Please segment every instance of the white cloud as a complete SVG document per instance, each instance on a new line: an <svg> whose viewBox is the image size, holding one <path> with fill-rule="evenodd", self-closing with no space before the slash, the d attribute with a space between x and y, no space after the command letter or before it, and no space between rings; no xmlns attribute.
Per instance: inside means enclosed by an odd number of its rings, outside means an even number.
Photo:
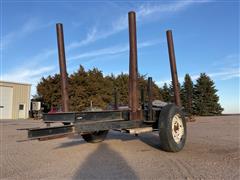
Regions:
<svg viewBox="0 0 240 180"><path fill-rule="evenodd" d="M213 79L218 80L228 80L233 78L240 77L240 69L236 68L226 68L225 70L221 70L213 72L205 72L207 75ZM159 86L163 86L165 82L166 83L169 84L171 83L171 79L165 79L167 80L162 80L156 81L156 84ZM192 74L192 75L190 74L192 81L194 81L198 79L200 75L200 73L198 74ZM180 83L183 83L184 79L184 77L182 76L178 78Z"/></svg>
<svg viewBox="0 0 240 180"><path fill-rule="evenodd" d="M226 59L238 59L239 58L239 54L233 53L232 54L228 54L225 58Z"/></svg>
<svg viewBox="0 0 240 180"><path fill-rule="evenodd" d="M229 54L221 58L220 58L216 61L214 61L212 65L216 67L217 68L222 67L226 68L224 67L239 67L240 65L240 61L239 57L240 57L238 53L231 53L233 54Z"/></svg>
<svg viewBox="0 0 240 180"><path fill-rule="evenodd" d="M34 84L39 80L42 74L52 71L55 67L46 67L38 68L36 65L42 61L48 59L53 55L57 54L57 49L56 48L47 50L34 56L34 57L27 58L22 62L34 62L31 64L35 67L25 67L19 68L2 75L0 79L11 81L26 82ZM96 27L94 27L90 30L85 39L78 42L74 42L65 47L68 50L87 45L98 40L106 38L128 28L128 17L126 13L118 18L114 21L112 23L109 29L104 29L100 30ZM137 18L138 21L147 21L147 18L154 16L158 13L159 18L165 13L175 13L187 7L191 4L195 3L197 1L176 1L170 4L160 5L156 5L146 4L136 8ZM15 41L25 37L31 33L50 26L54 24L52 23L43 24L38 20L40 19L32 18L23 24L21 28L15 31L10 32L1 38L1 42L0 47L1 50ZM67 60L95 57L99 56L114 55L126 52L130 49L128 49L128 45L124 45L120 46L117 46L105 48L72 56ZM147 42L139 43L138 48L148 47L158 43L160 43L156 41L149 41Z"/></svg>
<svg viewBox="0 0 240 180"><path fill-rule="evenodd" d="M174 1L173 3L167 4L163 4L159 5L159 3L154 5L150 4L151 3L146 4L146 3L136 8L137 9L136 11L137 21L144 22L150 19L157 14L160 17L166 13L175 13L182 10L186 8L192 4L202 2L210 2L208 1L194 1L190 0L188 1ZM129 15L126 14L122 15L114 21L112 23L110 28L106 29L98 29L94 27L89 31L86 38L80 41L76 42L74 42L68 45L67 48L69 50L83 46L101 39L103 39L120 32L120 31L125 30L128 28L128 16Z"/></svg>
<svg viewBox="0 0 240 180"><path fill-rule="evenodd" d="M188 1L176 1L173 3L169 4L153 5L149 4L140 6L139 10L137 12L139 18L143 18L149 16L150 16L156 13L173 13L181 10L196 2L190 0Z"/></svg>
<svg viewBox="0 0 240 180"><path fill-rule="evenodd" d="M41 62L45 61L54 55L58 54L57 53L57 49L46 49L37 54L31 57L22 58L21 61L22 62L27 62L29 65L29 63L34 66L36 66L36 65L41 63ZM57 63L57 58L56 61Z"/></svg>
<svg viewBox="0 0 240 180"><path fill-rule="evenodd" d="M211 67L217 70L205 72L207 75L216 80L227 80L240 77L240 67L239 54L235 53L231 53L233 54L229 54L219 59L212 64L213 67ZM167 79L165 80L161 80L157 81L157 83L160 87L161 86L165 83L169 84L171 83L171 79ZM194 81L195 80L198 78L201 72L199 72L199 74L196 74L190 75L192 80ZM184 80L184 77L179 77L179 81L181 84Z"/></svg>
<svg viewBox="0 0 240 180"><path fill-rule="evenodd" d="M3 72L2 68L4 68L1 62L1 74L0 79L4 81L9 81L27 83L32 84L32 94L36 94L36 87L37 83L44 74L49 72L53 70L54 68L53 66L45 67L39 67L40 62L47 59L53 55L56 54L57 50L55 49L48 49L32 57L28 57L20 60L26 63L20 67L15 68L11 70L10 70L3 74L2 72ZM35 18L31 18L22 25L22 27L15 31L10 32L4 36L2 37L1 42L0 48L2 53L6 47L10 45L16 41L29 35L29 34L34 32L48 27L54 24L52 23L46 23L44 24L39 21L39 19Z"/></svg>
<svg viewBox="0 0 240 180"><path fill-rule="evenodd" d="M49 59L52 55L56 54L57 50L55 49L49 49L35 55L35 56L22 59L22 62L26 62L21 67L17 67L10 70L3 74L1 69L0 80L5 81L17 82L24 83L32 84L31 91L31 95L37 94L36 93L36 86L40 79L42 77L56 70L56 66L52 66L42 67L40 65L43 60ZM1 68L3 68L2 65Z"/></svg>
<svg viewBox="0 0 240 180"><path fill-rule="evenodd" d="M98 56L110 55L114 55L115 54L124 52L128 50L128 46L114 46L116 47L105 48L92 51L84 53L79 54L68 58L68 60L75 60L85 58L90 58Z"/></svg>
<svg viewBox="0 0 240 180"><path fill-rule="evenodd" d="M68 58L69 62L71 60L75 60L85 58L89 58L103 56L110 55L114 55L126 52L130 51L129 50L129 45L127 44L123 45L121 45L110 47L105 48L92 51L84 53L78 54L74 56ZM161 42L159 41L152 40L152 41L143 42L138 44L138 48L142 48L152 46L157 44Z"/></svg>
<svg viewBox="0 0 240 180"><path fill-rule="evenodd" d="M47 73L49 73L55 69L55 67L53 66L45 67L41 67L33 66L35 67L26 66L22 66L22 67L14 69L14 70L1 75L1 76L0 80L5 81L17 82L24 83L32 84L31 91L31 95L37 94L36 93L36 86L42 76L43 76Z"/></svg>
<svg viewBox="0 0 240 180"><path fill-rule="evenodd" d="M106 38L123 30L127 29L128 25L128 18L127 14L121 16L115 21L113 21L111 27L108 29L99 30L94 26L88 33L85 39L77 42L74 42L66 46L67 51L83 46L87 45L98 40ZM158 5L154 5L148 4L142 5L136 10L137 16L139 21L145 17L150 17L156 13L160 13L175 12L179 11L193 3L193 1L179 1L181 2L176 2L169 4ZM22 38L26 36L30 33L40 29L48 27L54 23L42 24L39 20L35 18L31 18L17 31L10 32L9 34L5 35L1 41L0 49L2 48L19 38ZM53 55L57 53L57 48L51 49L36 55L34 57L28 58L30 61L34 61L38 62L42 60L46 59ZM99 54L107 54L106 50L109 49L105 48L100 51L96 52L80 54L79 57L75 56L69 58L72 59L87 57L91 57L95 56ZM117 47L110 49L113 50L112 54L123 51L127 51L126 47Z"/></svg>
<svg viewBox="0 0 240 180"><path fill-rule="evenodd" d="M95 26L94 28L89 31L86 37L86 38L79 42L74 42L68 45L66 48L68 50L74 49L88 44L92 42L93 42L98 39L97 36L97 30Z"/></svg>
<svg viewBox="0 0 240 180"><path fill-rule="evenodd" d="M236 77L240 77L240 69L238 68L226 68L225 70L218 72L209 73L208 75L213 78L218 78L220 80L226 80L231 79Z"/></svg>
<svg viewBox="0 0 240 180"><path fill-rule="evenodd" d="M1 42L0 49L4 49L4 48L12 43L17 40L21 38L23 38L27 36L31 33L35 31L37 31L48 27L54 24L52 22L48 23L41 23L39 19L35 18L30 18L18 29L11 32L10 32L2 37L1 38Z"/></svg>
<svg viewBox="0 0 240 180"><path fill-rule="evenodd" d="M40 79L40 78L46 74L49 74L55 70L56 68L55 66L41 67L39 67L39 63L41 60L49 58L52 55L56 53L56 49L50 49L33 57L26 59L26 62L31 62L20 67L7 72L8 73L2 74L0 79L4 81L10 81L17 82L28 83L32 84L32 89L31 93L32 95L36 94L36 86ZM119 45L117 46L111 47L97 50L77 55L69 58L68 60L72 60L84 58L88 58L100 56L110 55L114 55L126 52L130 49L128 45ZM148 42L139 43L139 48L142 48L154 45L160 43L160 41L146 41Z"/></svg>
<svg viewBox="0 0 240 180"><path fill-rule="evenodd" d="M34 81L36 78L40 79L39 77L43 75L44 73L52 71L54 68L54 66L51 66L47 67L23 67L17 68L10 72L6 73L1 76L1 80L8 81L18 82L27 83L34 83Z"/></svg>

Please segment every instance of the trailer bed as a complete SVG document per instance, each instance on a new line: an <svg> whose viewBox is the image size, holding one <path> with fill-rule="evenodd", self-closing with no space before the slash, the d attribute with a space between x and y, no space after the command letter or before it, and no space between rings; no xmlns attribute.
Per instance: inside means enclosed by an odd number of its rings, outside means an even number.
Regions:
<svg viewBox="0 0 240 180"><path fill-rule="evenodd" d="M137 120L132 121L126 120L106 120L104 121L98 121L82 122L78 122L71 125L67 125L51 127L41 128L32 128L28 129L28 137L30 140L51 137L56 137L64 135L77 134L88 133L98 131L114 129L122 130L126 129L137 128L149 127L149 124L148 126L141 121Z"/></svg>

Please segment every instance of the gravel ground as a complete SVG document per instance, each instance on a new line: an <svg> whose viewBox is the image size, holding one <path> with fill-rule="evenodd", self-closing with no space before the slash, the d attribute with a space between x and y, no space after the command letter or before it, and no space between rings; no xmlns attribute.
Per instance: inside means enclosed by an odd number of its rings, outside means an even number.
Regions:
<svg viewBox="0 0 240 180"><path fill-rule="evenodd" d="M240 179L240 116L222 116L220 117L199 117L196 122L188 123L188 133L187 142L184 149L178 153L169 153L159 150L158 137L157 133L142 134L137 137L130 135L111 131L104 142L96 144L90 144L86 143L79 137L64 138L47 141L34 141L18 142L18 140L25 139L27 135L25 131L18 131L15 129L42 126L41 121L25 120L1 120L0 123L0 179L102 179L194 179Z"/></svg>

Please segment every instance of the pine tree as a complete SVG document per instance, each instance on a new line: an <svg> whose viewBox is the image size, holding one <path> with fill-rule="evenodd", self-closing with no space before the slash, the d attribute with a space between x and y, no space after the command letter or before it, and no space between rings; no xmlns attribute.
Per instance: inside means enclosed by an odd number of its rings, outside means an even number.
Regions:
<svg viewBox="0 0 240 180"><path fill-rule="evenodd" d="M186 74L184 80L181 90L181 94L182 106L186 109L184 110L190 114L192 114L192 110L193 96L193 83L189 74Z"/></svg>
<svg viewBox="0 0 240 180"><path fill-rule="evenodd" d="M128 74L121 73L120 75L116 76L112 75L104 77L102 72L96 68L86 71L83 66L80 66L78 70L69 76L68 81L69 84L68 88L69 100L70 111L80 111L85 110L89 105L92 100L93 106L104 109L109 108L114 102L114 88L118 95L118 102L120 106L123 105L123 106L128 105L128 81L129 77ZM37 91L39 96L43 98L43 101L49 105L49 107L61 107L61 90L60 75L56 74L53 76L49 76L46 78L42 78L37 86ZM162 99L163 90L161 90L153 81L153 99ZM140 87L142 87L146 90L147 88L147 79L145 75L139 75L139 99L140 97ZM148 93L145 91L145 95Z"/></svg>
<svg viewBox="0 0 240 180"><path fill-rule="evenodd" d="M129 77L128 79L128 74L121 73L120 75L119 75L115 78L114 87L117 90L119 99L119 105L126 106L124 105L128 105L128 81Z"/></svg>
<svg viewBox="0 0 240 180"><path fill-rule="evenodd" d="M175 96L173 86L172 80L171 83L169 85L169 92L170 98L169 102L174 103L175 103ZM178 83L179 91L180 95L180 99L181 97L182 87L180 83Z"/></svg>
<svg viewBox="0 0 240 180"><path fill-rule="evenodd" d="M164 83L162 90L162 97L164 102L171 102L172 100L171 94L171 90L170 87L168 87L167 83Z"/></svg>
<svg viewBox="0 0 240 180"><path fill-rule="evenodd" d="M80 111L85 109L87 105L91 104L87 101L88 97L87 94L87 90L86 88L88 85L87 77L88 75L83 66L80 66L77 72L74 72L71 76L70 74L69 83L69 95L70 103L69 101L71 111Z"/></svg>
<svg viewBox="0 0 240 180"><path fill-rule="evenodd" d="M55 107L60 108L61 104L61 90L60 79L60 75L58 74L56 74L52 76L48 76L47 78L42 78L37 86L37 88L38 96L42 97L43 101L50 107Z"/></svg>
<svg viewBox="0 0 240 180"><path fill-rule="evenodd" d="M194 87L193 106L194 114L199 115L213 115L222 114L220 113L224 110L223 109L219 103L219 98L216 93L217 91L215 87L214 82L210 79L211 78L204 73L201 73L199 78L198 78L196 83Z"/></svg>

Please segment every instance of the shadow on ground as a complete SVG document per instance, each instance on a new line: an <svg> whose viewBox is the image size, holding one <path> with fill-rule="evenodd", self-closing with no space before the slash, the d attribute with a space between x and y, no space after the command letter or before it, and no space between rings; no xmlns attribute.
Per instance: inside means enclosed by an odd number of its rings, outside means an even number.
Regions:
<svg viewBox="0 0 240 180"><path fill-rule="evenodd" d="M106 139L104 140L106 141L110 140L114 140L129 141L138 139L138 137L136 137L133 135L126 134L118 132L112 131L111 130L108 134ZM59 146L56 148L66 148L79 145L86 143L82 138L81 135L77 135L75 136L69 137L69 142L65 142L63 143Z"/></svg>
<svg viewBox="0 0 240 180"><path fill-rule="evenodd" d="M159 135L155 133L145 133L147 134L143 134L139 136L139 140L140 140L146 144L154 148L159 149L160 149L160 142Z"/></svg>
<svg viewBox="0 0 240 180"><path fill-rule="evenodd" d="M138 179L137 175L124 159L124 158L115 151L110 148L107 144L103 143L101 143L97 149L92 153L89 155L85 161L79 168L75 174L73 178L74 179L126 179Z"/></svg>
<svg viewBox="0 0 240 180"><path fill-rule="evenodd" d="M68 142L60 143L62 144L55 148L56 149L63 148L67 148L80 145L86 143L80 136L78 136L74 138L70 138L72 139L67 141Z"/></svg>
<svg viewBox="0 0 240 180"><path fill-rule="evenodd" d="M137 137L133 135L121 133L120 132L110 131L105 141L112 140L128 141L135 140L139 140L152 147L158 149L160 149L159 141L159 137L158 134L154 133L150 133L142 134ZM56 148L66 148L74 146L77 146L86 143L88 143L84 141L80 135L76 136L69 137L69 141L67 142L62 143L61 145Z"/></svg>

